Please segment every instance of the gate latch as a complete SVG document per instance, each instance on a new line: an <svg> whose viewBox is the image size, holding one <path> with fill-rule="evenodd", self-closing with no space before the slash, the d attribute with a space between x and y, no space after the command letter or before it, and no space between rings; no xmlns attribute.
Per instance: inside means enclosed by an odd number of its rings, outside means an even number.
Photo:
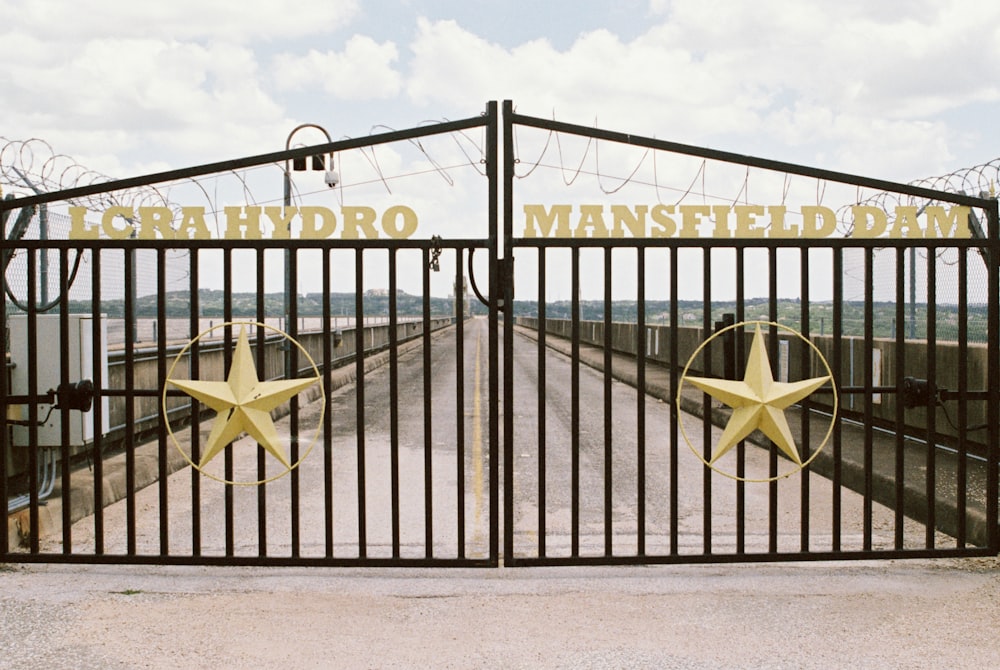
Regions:
<svg viewBox="0 0 1000 670"><path fill-rule="evenodd" d="M512 256L508 258L498 259L497 270L497 282L499 289L497 300L497 307L499 311L506 311L505 297L506 293L506 287L510 286L510 294L513 295L514 291L513 283L514 279L513 267L514 259Z"/></svg>
<svg viewBox="0 0 1000 670"><path fill-rule="evenodd" d="M909 376L904 378L902 393L902 401L905 408L909 409L919 407L930 407L936 400L936 391L934 384L925 379L919 379Z"/></svg>
<svg viewBox="0 0 1000 670"><path fill-rule="evenodd" d="M9 395L6 399L8 405L43 404L50 405L48 414L35 425L44 426L55 409L66 409L86 412L91 409L95 393L93 381L85 379L78 382L70 382L59 385L57 389L49 389L46 394L35 396L21 396ZM13 419L8 417L6 423L10 425L27 426L31 423L25 420Z"/></svg>
<svg viewBox="0 0 1000 670"><path fill-rule="evenodd" d="M510 294L513 295L513 267L514 261L513 257L497 259L496 271L497 285L491 288L491 295L496 295L496 302L498 311L505 311L506 306L504 298L508 284L510 288ZM480 302L488 307L490 303L488 297L484 297L477 286L473 265L473 257L475 248L470 248L468 259L468 275L473 291Z"/></svg>

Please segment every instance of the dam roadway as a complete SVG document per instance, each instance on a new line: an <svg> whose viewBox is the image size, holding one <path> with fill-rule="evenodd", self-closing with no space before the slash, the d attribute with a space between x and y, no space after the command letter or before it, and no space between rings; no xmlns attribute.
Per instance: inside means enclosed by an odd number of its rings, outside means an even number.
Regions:
<svg viewBox="0 0 1000 670"><path fill-rule="evenodd" d="M304 404L298 414L300 464L294 472L263 485L228 486L184 468L168 477L165 520L162 525L159 485L137 491L134 501L135 529L130 531L126 500L103 510L104 554L129 554L130 539L136 555L299 558L333 562L488 559L491 541L488 322L480 317L434 334L428 358L418 342L401 351L397 361L367 372L363 386L363 421L358 421L358 385L352 382L330 392L329 450L324 450L322 401ZM673 442L669 405L648 395L640 402L635 389L581 364L575 375L569 357L551 349L545 352L546 395L539 403L537 343L516 332L513 347L512 527L513 558L625 557L733 553L738 545L747 552L829 551L835 532L842 550L863 550L863 497L841 488L836 507L831 482L813 472L803 495L803 475L796 474L772 484L738 483L707 470L682 440ZM260 478L256 445L245 437L232 446L232 481L253 482ZM892 549L895 532L894 512L875 503L871 512L871 549ZM73 552L93 551L95 522L91 516L73 524ZM767 451L748 445L744 458L748 476L768 472ZM923 547L924 525L904 520L903 538ZM682 414L687 433L695 442L704 435L700 418ZM206 472L225 479L222 456L205 466ZM280 474L282 467L267 455L265 478ZM503 466L501 461L497 510L504 510ZM289 418L275 422L283 441L289 438ZM60 551L58 537L44 540L42 552ZM578 377L579 411L574 418L572 379ZM636 416L643 413L646 437L640 447ZM611 391L611 417L605 418L605 390ZM213 422L202 422L202 445ZM544 419L544 442L539 439L539 418ZM499 407L500 430L507 408ZM942 546L955 541L940 535ZM503 543L503 522L496 527ZM502 457L502 432L497 457Z"/></svg>

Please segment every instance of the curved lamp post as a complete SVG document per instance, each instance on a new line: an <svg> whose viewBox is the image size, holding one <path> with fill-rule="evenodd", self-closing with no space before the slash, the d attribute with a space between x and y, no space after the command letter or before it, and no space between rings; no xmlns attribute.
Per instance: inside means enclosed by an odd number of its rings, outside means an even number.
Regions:
<svg viewBox="0 0 1000 670"><path fill-rule="evenodd" d="M293 300L291 274L290 270L291 250L286 248L285 255L285 268L284 303L283 307L285 320L284 329L289 329L290 310L291 300ZM339 178L333 168L333 152L330 156L330 169L326 170L326 156L322 154L312 155L312 169L325 171L326 184L332 188L339 182ZM286 156L283 175L283 203L285 207L291 206L291 180L290 161ZM328 143L332 143L332 139L327 130L318 124L306 123L297 126L290 132L286 140L286 152L290 149L293 136L299 131L306 128L312 128L321 131L325 136ZM285 345L285 376L287 380L297 376L297 371L291 369L291 349ZM291 166L295 171L306 170L306 159L302 158L300 163L300 159L295 159Z"/></svg>

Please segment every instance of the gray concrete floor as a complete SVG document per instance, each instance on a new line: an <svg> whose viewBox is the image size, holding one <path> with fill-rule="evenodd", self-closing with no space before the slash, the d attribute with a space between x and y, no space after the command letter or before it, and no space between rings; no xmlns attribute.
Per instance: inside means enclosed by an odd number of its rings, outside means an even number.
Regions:
<svg viewBox="0 0 1000 670"><path fill-rule="evenodd" d="M0 568L0 667L16 669L55 668L697 668L971 668L992 666L1000 656L995 630L1000 622L1000 563L995 559L951 559L934 561L688 566L633 568L556 568L480 570L389 570L35 565Z"/></svg>
<svg viewBox="0 0 1000 670"><path fill-rule="evenodd" d="M988 666L1000 659L1000 559L972 559L574 568L424 569L240 568L89 565L0 565L0 668L424 668L967 668ZM136 497L140 510L155 506L156 486ZM116 509L108 508L107 524L118 528ZM170 492L186 494L179 483ZM173 475L188 482L188 473Z"/></svg>

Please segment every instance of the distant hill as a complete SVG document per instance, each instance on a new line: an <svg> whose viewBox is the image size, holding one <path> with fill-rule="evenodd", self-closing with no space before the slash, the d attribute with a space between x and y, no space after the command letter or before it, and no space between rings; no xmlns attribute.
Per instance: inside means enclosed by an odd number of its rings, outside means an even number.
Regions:
<svg viewBox="0 0 1000 670"><path fill-rule="evenodd" d="M896 303L880 302L873 305L874 337L891 337L895 335L897 312ZM842 305L841 327L844 335L864 335L864 302L846 300ZM833 330L833 310L831 302L814 302L809 307L809 331L814 334L831 334ZM937 305L937 337L941 340L958 340L958 308L953 305ZM202 289L197 296L201 317L224 317L224 293L220 290ZM987 309L985 305L969 305L967 323L969 342L985 342ZM797 300L779 300L776 305L776 317L778 322L801 331L802 304ZM190 318L190 294L186 291L168 292L164 297L167 318ZM254 293L234 293L231 298L233 317L252 318L258 315L258 296ZM924 338L927 305L917 303L911 332L911 308L906 304L903 314L903 326L908 337ZM368 291L362 298L364 315L386 317L389 313L389 295L385 292ZM703 322L703 301L678 301L677 310L681 325L700 326ZM645 302L645 320L649 325L670 323L671 302L663 300L650 300ZM399 291L396 297L397 316L421 316L423 312L423 297ZM635 300L616 300L611 303L611 320L617 322L635 322L638 317L638 306ZM300 317L317 317L323 314L323 294L311 293L298 296L298 313ZM356 310L354 293L330 293L331 316L353 316ZM770 304L767 299L753 298L743 304L743 318L747 320L770 320ZM603 300L580 300L579 305L580 318L585 321L603 321L605 308ZM159 300L157 296L144 296L136 300L135 312L136 318L156 318ZM570 319L572 314L571 300L547 302L545 311L549 319ZM277 292L263 295L263 306L267 316L283 315L283 293ZM453 315L455 307L452 298L430 297L431 316ZM721 320L724 313L738 314L735 302L712 302L710 309L710 323ZM514 301L514 316L538 316L538 302L530 300ZM124 306L121 300L102 301L101 310L113 318L124 317ZM469 306L473 315L487 315L487 308L472 295ZM90 302L70 301L70 312L91 311Z"/></svg>

